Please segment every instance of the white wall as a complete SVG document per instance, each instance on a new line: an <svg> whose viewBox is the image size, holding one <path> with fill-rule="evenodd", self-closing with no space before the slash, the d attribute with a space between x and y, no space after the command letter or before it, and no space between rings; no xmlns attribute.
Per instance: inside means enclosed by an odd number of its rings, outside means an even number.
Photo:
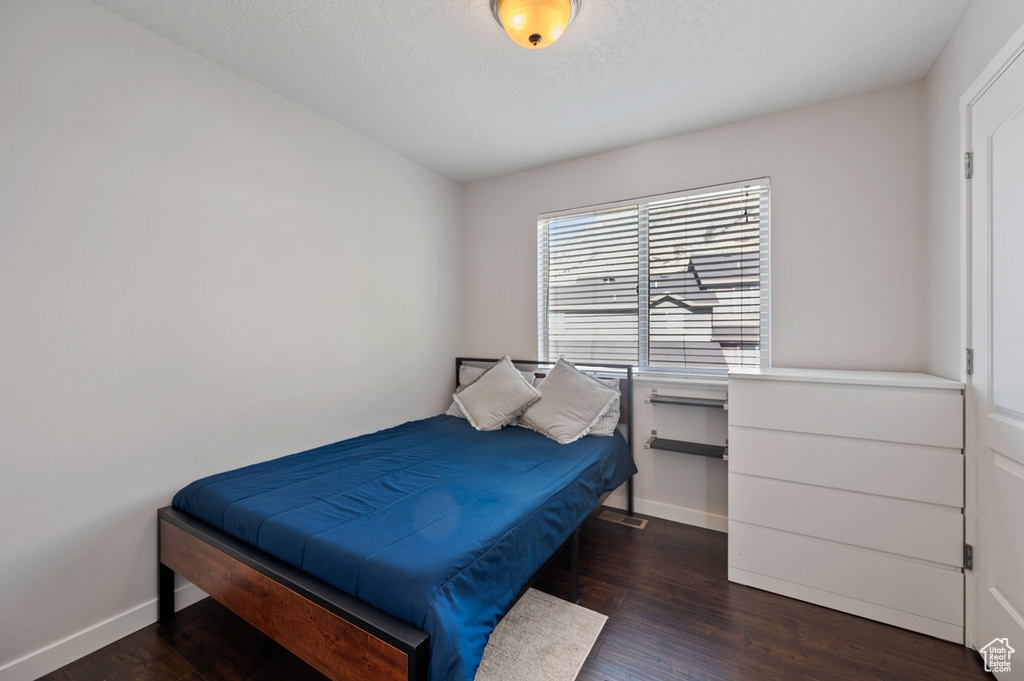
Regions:
<svg viewBox="0 0 1024 681"><path fill-rule="evenodd" d="M920 370L926 366L924 259L925 196L924 177L924 87L919 82L467 185L465 208L465 295L463 352L535 356L537 332L536 279L536 215L542 212L763 176L772 178L772 364L817 368Z"/></svg>
<svg viewBox="0 0 1024 681"><path fill-rule="evenodd" d="M962 130L960 98L998 52L1024 22L1024 3L1019 0L975 0L969 7L927 77L928 163L928 302L928 368L931 373L958 380L962 379L965 312L962 299L964 260L961 243L962 157Z"/></svg>
<svg viewBox="0 0 1024 681"><path fill-rule="evenodd" d="M923 81L467 185L465 205L465 265L463 353L479 356L502 354L531 358L537 353L536 219L537 213L763 176L772 178L772 357L774 366L917 371L927 366L925 271L925 97ZM643 407L642 400L656 384L647 381L637 389L635 454L641 471L635 480L639 511L723 530L727 508L726 465L720 461L641 449L653 426L667 437L722 444L724 419L705 409L673 417L669 407ZM675 386L661 392L699 393L701 388Z"/></svg>
<svg viewBox="0 0 1024 681"><path fill-rule="evenodd" d="M460 325L462 187L85 0L4 0L0 10L0 679L32 679L155 619L156 511L186 482L208 473L299 450L444 410Z"/></svg>

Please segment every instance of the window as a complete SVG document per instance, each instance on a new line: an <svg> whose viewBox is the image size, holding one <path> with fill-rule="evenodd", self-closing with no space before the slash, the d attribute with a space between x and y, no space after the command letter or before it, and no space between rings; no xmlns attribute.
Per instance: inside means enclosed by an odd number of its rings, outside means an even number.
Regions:
<svg viewBox="0 0 1024 681"><path fill-rule="evenodd" d="M769 366L768 284L769 182L758 180L538 216L539 287L539 355L551 361L563 355L574 361L617 362L684 372L720 374L733 367Z"/></svg>

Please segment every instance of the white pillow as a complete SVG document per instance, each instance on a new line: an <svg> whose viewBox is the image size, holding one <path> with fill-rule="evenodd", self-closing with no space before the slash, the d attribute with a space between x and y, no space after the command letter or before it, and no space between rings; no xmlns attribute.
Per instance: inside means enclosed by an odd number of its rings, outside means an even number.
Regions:
<svg viewBox="0 0 1024 681"><path fill-rule="evenodd" d="M596 379L581 372L561 357L540 385L541 399L530 406L519 419L520 424L537 431L562 444L570 443L586 435L597 423L618 397L619 392L603 385Z"/></svg>
<svg viewBox="0 0 1024 681"><path fill-rule="evenodd" d="M459 378L457 391L461 390L478 379L488 367L481 367L464 364L459 365ZM467 418L455 400L444 414L462 418ZM520 371L520 373L527 382L531 385L535 385L536 376L534 372Z"/></svg>
<svg viewBox="0 0 1024 681"><path fill-rule="evenodd" d="M461 409L473 427L482 431L498 430L535 402L540 399L540 392L529 383L513 365L509 356L505 357L487 368L481 376L471 383L463 387L453 395L453 400Z"/></svg>
<svg viewBox="0 0 1024 681"><path fill-rule="evenodd" d="M605 412L591 428L588 434L598 436L612 436L616 432L620 418L620 403L621 399L619 379L613 378L603 378L595 376L593 377L603 385L616 391L616 397Z"/></svg>
<svg viewBox="0 0 1024 681"><path fill-rule="evenodd" d="M591 428L587 434L591 435L607 437L613 436L619 424L621 414L620 409L621 400L620 379L614 378L604 378L588 373L592 377L603 385L616 391L618 395L612 402L607 410ZM540 389L544 379L539 377L533 385Z"/></svg>

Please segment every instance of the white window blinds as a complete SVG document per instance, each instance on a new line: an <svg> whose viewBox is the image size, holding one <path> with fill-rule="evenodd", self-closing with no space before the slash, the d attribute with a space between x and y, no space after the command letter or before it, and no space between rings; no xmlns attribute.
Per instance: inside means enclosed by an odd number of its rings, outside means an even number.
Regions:
<svg viewBox="0 0 1024 681"><path fill-rule="evenodd" d="M591 360L635 365L638 360L639 324L638 307L639 245L637 228L638 212L636 205L605 210L582 212L541 222L540 254L542 329L544 359L556 359L563 355L576 361Z"/></svg>
<svg viewBox="0 0 1024 681"><path fill-rule="evenodd" d="M701 373L722 373L732 366L769 366L768 285L769 186L767 179L655 197L640 201L547 215L539 217L539 351L542 358L552 360L563 355L575 361L604 361Z"/></svg>

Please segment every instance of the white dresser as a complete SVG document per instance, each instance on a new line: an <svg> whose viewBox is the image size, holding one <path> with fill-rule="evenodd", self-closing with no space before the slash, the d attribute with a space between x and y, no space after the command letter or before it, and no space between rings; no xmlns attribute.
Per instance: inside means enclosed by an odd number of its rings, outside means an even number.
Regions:
<svg viewBox="0 0 1024 681"><path fill-rule="evenodd" d="M789 369L730 371L729 380L728 576L730 580L961 643L964 639L963 384L923 374Z"/></svg>

